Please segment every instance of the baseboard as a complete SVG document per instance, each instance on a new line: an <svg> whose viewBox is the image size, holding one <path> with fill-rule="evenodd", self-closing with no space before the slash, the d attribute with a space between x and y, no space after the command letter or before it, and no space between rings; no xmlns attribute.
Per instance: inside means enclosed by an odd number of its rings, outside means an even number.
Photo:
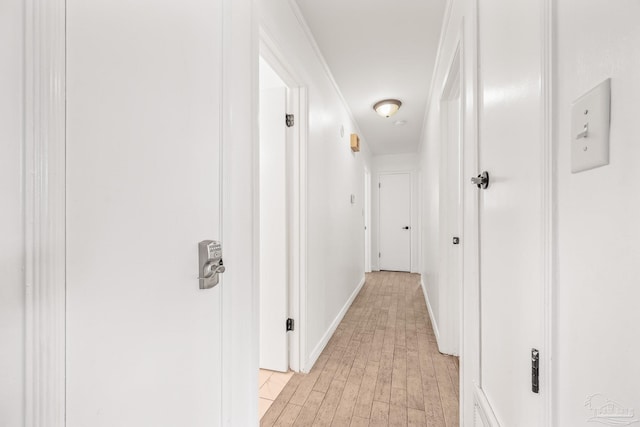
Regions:
<svg viewBox="0 0 640 427"><path fill-rule="evenodd" d="M481 421L483 427L501 427L490 405L486 396L481 388L474 384L474 396L475 416L481 418L478 420L476 419L475 425L479 425L476 421Z"/></svg>
<svg viewBox="0 0 640 427"><path fill-rule="evenodd" d="M421 285L425 299L433 330L439 349L441 347L440 342L440 335L437 322L436 322L430 302L426 289L426 288L423 280L421 276Z"/></svg>
<svg viewBox="0 0 640 427"><path fill-rule="evenodd" d="M311 369L317 360L331 338L350 307L363 286L365 282L365 277L363 277L358 285L327 330L308 358L302 370L303 372L308 373Z"/></svg>

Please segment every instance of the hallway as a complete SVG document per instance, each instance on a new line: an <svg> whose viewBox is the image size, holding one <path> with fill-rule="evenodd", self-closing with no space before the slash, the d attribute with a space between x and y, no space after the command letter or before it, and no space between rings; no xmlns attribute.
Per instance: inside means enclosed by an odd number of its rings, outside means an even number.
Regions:
<svg viewBox="0 0 640 427"><path fill-rule="evenodd" d="M458 426L459 387L458 358L439 354L418 274L388 272L367 273L365 284L309 374L295 374L261 420L261 426L283 425L308 426L386 426Z"/></svg>

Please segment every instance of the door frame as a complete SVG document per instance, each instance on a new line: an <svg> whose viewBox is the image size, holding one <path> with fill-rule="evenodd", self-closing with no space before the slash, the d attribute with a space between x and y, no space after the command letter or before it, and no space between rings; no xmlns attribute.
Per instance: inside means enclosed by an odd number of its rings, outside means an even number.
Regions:
<svg viewBox="0 0 640 427"><path fill-rule="evenodd" d="M62 427L66 425L66 367L65 363L66 339L66 113L66 0L27 0L25 6L25 124L24 147L25 287L25 418L27 427L47 426ZM258 419L257 390L258 371L256 259L253 225L256 207L254 202L257 153L257 114L258 38L253 0L222 0L223 41L221 118L222 230L227 265L242 265L246 268L228 269L221 281L222 293L222 395L220 425L251 425ZM257 397L251 401L246 398L252 395Z"/></svg>
<svg viewBox="0 0 640 427"><path fill-rule="evenodd" d="M288 305L289 317L294 319L294 330L289 332L289 368L296 372L308 372L311 368L303 358L306 345L306 295L307 273L306 263L307 251L307 137L308 133L307 122L307 90L299 77L288 63L286 57L265 28L259 27L259 56L263 58L287 86L287 111L294 114L294 128L287 136L286 171L288 187L286 192L288 223L288 291L289 301ZM259 214L255 214L254 222L257 236L256 241L259 255ZM259 192L253 195L259 205ZM254 187L259 189L259 176Z"/></svg>
<svg viewBox="0 0 640 427"><path fill-rule="evenodd" d="M365 164L364 171L364 204L363 208L364 224L365 229L364 232L365 237L364 246L365 255L364 266L364 272L368 273L372 271L372 262L371 255L372 253L371 236L371 177L372 177L370 169Z"/></svg>
<svg viewBox="0 0 640 427"><path fill-rule="evenodd" d="M383 271L380 262L380 253L382 252L381 243L381 211L380 206L381 202L380 191L381 190L380 181L381 176L388 175L406 174L409 175L410 181L410 186L409 191L410 197L409 210L410 224L409 259L409 273L415 272L415 266L413 260L413 254L414 234L418 231L415 226L415 222L413 214L414 200L415 170L394 170L392 171L377 172L377 181L379 185L377 192L377 235L378 263L377 262L378 271Z"/></svg>

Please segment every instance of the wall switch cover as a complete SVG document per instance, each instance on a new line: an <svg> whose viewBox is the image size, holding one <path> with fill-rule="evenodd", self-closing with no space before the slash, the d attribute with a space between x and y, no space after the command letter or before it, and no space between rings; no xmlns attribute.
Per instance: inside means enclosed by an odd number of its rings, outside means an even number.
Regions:
<svg viewBox="0 0 640 427"><path fill-rule="evenodd" d="M572 104L571 117L571 172L575 173L591 169L609 164L610 104L611 78L603 82L579 98Z"/></svg>

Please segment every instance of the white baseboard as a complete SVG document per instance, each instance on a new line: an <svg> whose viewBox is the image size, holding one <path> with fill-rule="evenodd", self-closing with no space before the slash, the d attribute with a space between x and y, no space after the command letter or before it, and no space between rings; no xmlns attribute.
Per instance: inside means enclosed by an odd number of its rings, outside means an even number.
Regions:
<svg viewBox="0 0 640 427"><path fill-rule="evenodd" d="M475 412L480 418L484 427L501 427L490 405L486 396L481 388L474 384L474 398Z"/></svg>
<svg viewBox="0 0 640 427"><path fill-rule="evenodd" d="M311 369L317 360L345 315L363 286L365 282L365 277L363 277L358 285L327 330L308 358L302 369L303 372L308 373Z"/></svg>
<svg viewBox="0 0 640 427"><path fill-rule="evenodd" d="M437 322L436 322L430 302L423 280L421 276L421 285L425 299L428 311L436 340L439 348L440 348L440 335Z"/></svg>

